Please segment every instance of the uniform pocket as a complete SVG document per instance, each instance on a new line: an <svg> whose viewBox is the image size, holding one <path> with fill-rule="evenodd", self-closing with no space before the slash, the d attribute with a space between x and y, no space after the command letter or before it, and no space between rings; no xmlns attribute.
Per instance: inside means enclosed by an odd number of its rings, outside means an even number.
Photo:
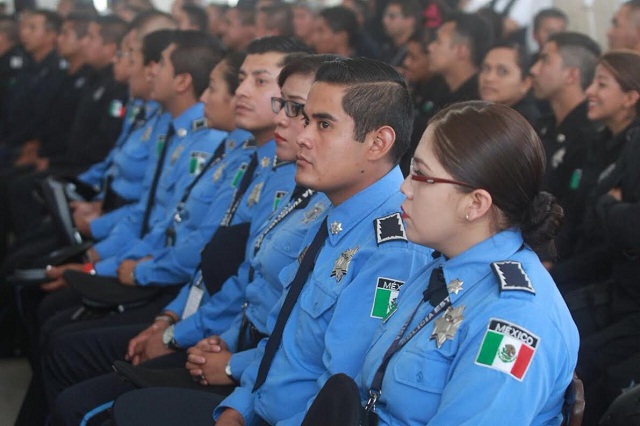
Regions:
<svg viewBox="0 0 640 426"><path fill-rule="evenodd" d="M442 393L446 383L446 379L449 369L449 363L442 359L409 351L404 351L395 363L394 370L394 376L398 382L423 391L439 394Z"/></svg>

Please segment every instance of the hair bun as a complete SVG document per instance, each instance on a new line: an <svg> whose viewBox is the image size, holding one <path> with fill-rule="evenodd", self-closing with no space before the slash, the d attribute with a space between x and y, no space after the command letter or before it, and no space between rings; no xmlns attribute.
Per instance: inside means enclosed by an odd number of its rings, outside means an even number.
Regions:
<svg viewBox="0 0 640 426"><path fill-rule="evenodd" d="M563 222L564 214L562 207L557 202L555 197L551 194L547 192L541 191L533 199L530 206L523 219L521 230L523 235L524 241L536 251L543 250L550 254L555 254L555 250L553 246L553 239L557 234Z"/></svg>

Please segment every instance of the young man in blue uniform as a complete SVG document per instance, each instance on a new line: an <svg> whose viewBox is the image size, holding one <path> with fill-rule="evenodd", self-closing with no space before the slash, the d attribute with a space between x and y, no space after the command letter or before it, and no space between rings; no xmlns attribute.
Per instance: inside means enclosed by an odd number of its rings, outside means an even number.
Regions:
<svg viewBox="0 0 640 426"><path fill-rule="evenodd" d="M237 177L243 177L237 172L252 173L252 181L237 203L231 203L234 209L229 208L231 200L227 200L226 207L216 206L218 199L215 200L206 216L214 217L215 225L208 217L204 225L216 229L214 237L204 252L212 252L215 259L203 260L203 274L195 274L192 283L204 275L206 279L224 279L218 271L211 272L205 268L209 265L209 269L217 263L240 263L242 259L231 259L227 252L230 240L236 240L233 245L240 244L244 247L248 235L243 235L234 230L244 227L248 228L251 222L259 225L272 212L286 203L295 184L293 178L294 169L291 156L285 162L276 160L275 155L276 151L273 136L274 127L271 97L279 94L276 78L283 65L283 61L288 52L306 50L305 46L294 40L282 37L271 37L257 40L248 47L248 55L240 70L241 83L236 92L236 125L244 127L252 131L257 148L255 158L255 172L251 172L245 158L244 165L223 170L220 180L222 184L232 186ZM66 402L58 411L57 419L73 422L68 416L75 416L78 412L76 408L70 409L66 408ZM101 402L99 398L93 406L88 400L82 402L83 406L91 408ZM154 337L164 349L162 333ZM65 394L72 395L79 390L74 387ZM71 397L73 405L79 403L76 398ZM141 328L135 327L130 337ZM195 229L190 234L205 231ZM221 286L221 282L212 285ZM149 272L155 273L154 267ZM103 340L104 335L97 340ZM101 387L103 391L109 389Z"/></svg>
<svg viewBox="0 0 640 426"><path fill-rule="evenodd" d="M361 367L371 337L392 304L382 304L382 289L401 286L415 268L426 262L429 251L407 242L399 211L402 197L398 189L403 177L396 164L409 143L412 107L406 84L389 65L365 59L344 59L324 64L319 70L305 106L306 129L297 139L299 146L296 179L299 184L322 191L332 203L326 219L308 233L302 244L303 249L297 261L282 270L279 277L285 288L285 293L269 316L266 326L271 335L259 344L255 357L242 375L239 387L219 405L214 415L219 425L264 424L300 424L306 408L326 379L333 373L340 371L355 377ZM175 408L185 402L190 406L184 413L199 413L191 410L192 394L181 389L176 395L185 395L191 401L173 400L171 405ZM221 399L210 395L207 416ZM185 419L190 422L211 422L210 418ZM373 100L381 97L388 101L384 106Z"/></svg>

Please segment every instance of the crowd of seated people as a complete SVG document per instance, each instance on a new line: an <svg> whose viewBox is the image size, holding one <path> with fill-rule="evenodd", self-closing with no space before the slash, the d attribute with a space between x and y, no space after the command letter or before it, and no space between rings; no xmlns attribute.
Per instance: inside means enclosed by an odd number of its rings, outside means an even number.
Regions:
<svg viewBox="0 0 640 426"><path fill-rule="evenodd" d="M559 424L567 415L574 372L583 383L586 403L583 424L617 424L615 409L640 381L640 225L640 172L640 0L625 1L614 11L604 47L585 34L569 31L569 18L560 8L543 8L525 0L489 2L481 7L453 0L346 1L329 7L315 1L241 0L234 6L175 0L167 14L147 0L117 0L104 15L82 0L60 0L56 11L34 8L0 16L0 324L0 353L24 353L34 372L16 424L43 425L109 424L125 413L133 424L329 424L310 408L328 379L344 373L357 390L363 424L490 424L522 417L525 423ZM63 206L51 201L55 184L63 188ZM347 413L322 412L347 424ZM40 268L40 277L23 273Z"/></svg>

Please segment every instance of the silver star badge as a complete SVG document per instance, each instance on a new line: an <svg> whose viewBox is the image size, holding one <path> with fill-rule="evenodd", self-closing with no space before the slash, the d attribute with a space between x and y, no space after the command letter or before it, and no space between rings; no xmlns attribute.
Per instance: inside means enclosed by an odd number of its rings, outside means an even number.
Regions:
<svg viewBox="0 0 640 426"><path fill-rule="evenodd" d="M335 221L330 225L331 233L334 235L336 235L342 231L342 224L339 222Z"/></svg>
<svg viewBox="0 0 640 426"><path fill-rule="evenodd" d="M334 267L330 275L331 277L335 277L338 283L345 276L348 271L349 265L353 257L359 249L359 246L357 246L353 249L348 249L340 255L338 259L335 262Z"/></svg>
<svg viewBox="0 0 640 426"><path fill-rule="evenodd" d="M262 189L264 185L264 182L261 182L254 186L254 187L249 195L247 202L247 206L251 207L259 202L260 197Z"/></svg>
<svg viewBox="0 0 640 426"><path fill-rule="evenodd" d="M449 293L453 293L457 295L459 292L463 290L463 281L459 279L453 279L449 284L447 288Z"/></svg>
<svg viewBox="0 0 640 426"><path fill-rule="evenodd" d="M176 133L179 137L183 137L187 135L187 130L183 128L179 128Z"/></svg>
<svg viewBox="0 0 640 426"><path fill-rule="evenodd" d="M271 162L269 158L269 157L264 156L260 161L261 161L261 166L264 168L269 166Z"/></svg>
<svg viewBox="0 0 640 426"><path fill-rule="evenodd" d="M447 309L442 317L436 319L433 331L430 337L435 339L437 347L440 348L447 339L453 340L455 335L464 318L461 313L464 309L464 305L456 308L450 307Z"/></svg>

